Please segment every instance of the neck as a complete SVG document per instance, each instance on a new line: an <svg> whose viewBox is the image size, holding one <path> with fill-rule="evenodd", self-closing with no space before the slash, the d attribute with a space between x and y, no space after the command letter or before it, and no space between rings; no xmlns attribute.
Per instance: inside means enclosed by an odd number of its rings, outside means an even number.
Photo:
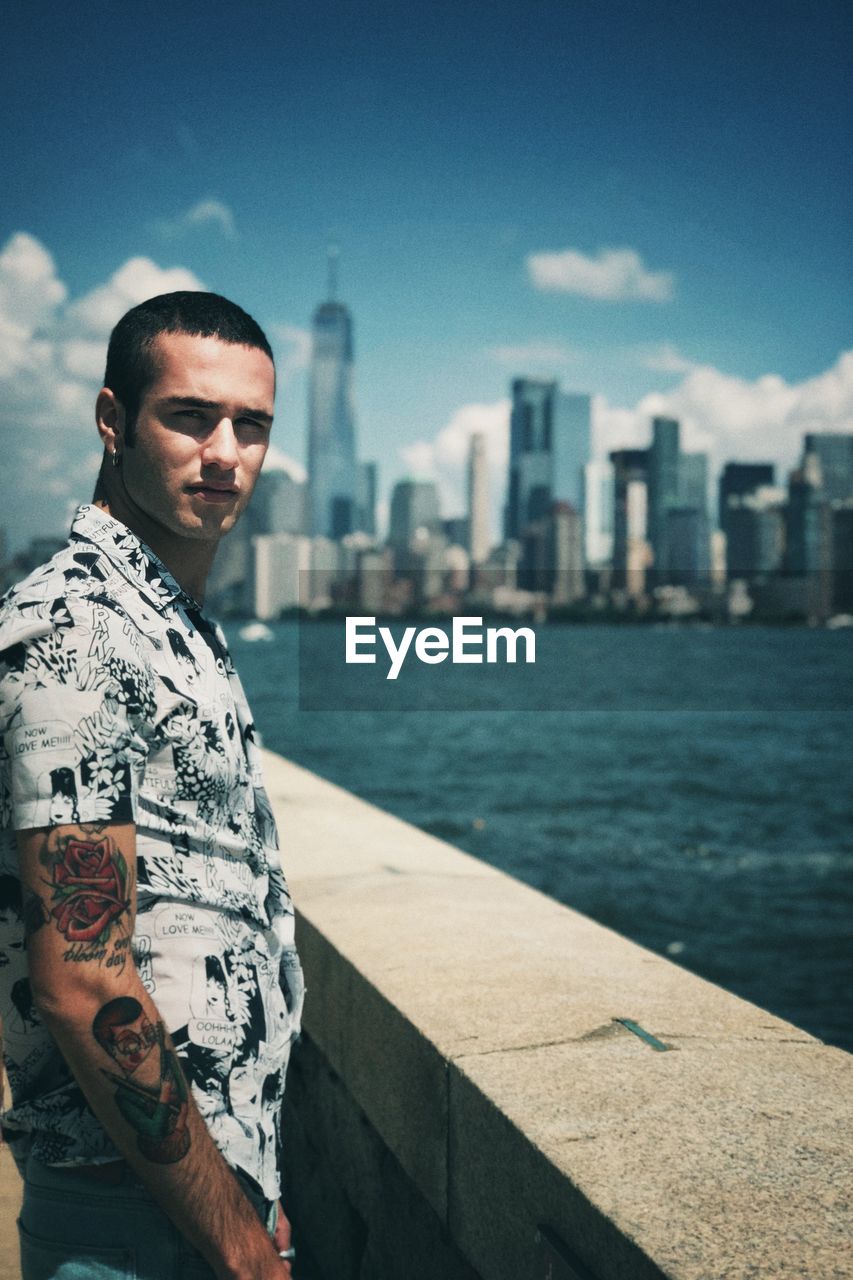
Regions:
<svg viewBox="0 0 853 1280"><path fill-rule="evenodd" d="M199 605L203 604L207 580L217 549L217 543L183 538L149 517L132 503L122 500L122 496L110 485L110 493L96 492L93 504L110 516L124 524L159 557L179 584Z"/></svg>

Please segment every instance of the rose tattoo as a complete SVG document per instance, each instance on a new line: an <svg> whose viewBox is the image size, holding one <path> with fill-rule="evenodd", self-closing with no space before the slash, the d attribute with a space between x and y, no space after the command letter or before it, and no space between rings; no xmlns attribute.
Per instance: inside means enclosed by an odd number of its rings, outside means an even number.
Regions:
<svg viewBox="0 0 853 1280"><path fill-rule="evenodd" d="M127 869L125 860L110 838L88 839L71 837L53 868L53 898L56 903L51 912L61 933L71 943L104 945L107 941L112 923L129 910L130 903L126 895Z"/></svg>

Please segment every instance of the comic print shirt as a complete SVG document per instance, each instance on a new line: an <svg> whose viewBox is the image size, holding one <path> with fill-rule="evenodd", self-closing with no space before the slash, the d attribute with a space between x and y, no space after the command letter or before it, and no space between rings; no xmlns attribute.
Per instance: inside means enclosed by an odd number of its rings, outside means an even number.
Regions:
<svg viewBox="0 0 853 1280"><path fill-rule="evenodd" d="M132 945L137 968L176 1044L196 1102L226 1160L272 1201L279 1193L280 1113L290 1044L298 1032L304 986L294 944L292 906L280 865L275 824L261 778L259 751L251 715L220 627L210 622L160 561L128 528L90 504L77 511L68 545L0 601L0 1004L12 1104L3 1116L3 1130L18 1160L30 1151L48 1165L88 1164L118 1158L118 1152L93 1114L33 1005L28 984L14 831L71 822L136 822L138 913Z"/></svg>

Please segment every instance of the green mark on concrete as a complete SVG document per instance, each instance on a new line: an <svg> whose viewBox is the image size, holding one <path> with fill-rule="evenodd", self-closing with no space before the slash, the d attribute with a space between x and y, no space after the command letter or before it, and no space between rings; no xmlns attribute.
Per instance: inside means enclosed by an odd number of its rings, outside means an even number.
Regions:
<svg viewBox="0 0 853 1280"><path fill-rule="evenodd" d="M637 1023L631 1019L623 1018L614 1019L623 1025L628 1029L655 1049L661 1051L667 1051L670 1047L645 1030Z"/></svg>

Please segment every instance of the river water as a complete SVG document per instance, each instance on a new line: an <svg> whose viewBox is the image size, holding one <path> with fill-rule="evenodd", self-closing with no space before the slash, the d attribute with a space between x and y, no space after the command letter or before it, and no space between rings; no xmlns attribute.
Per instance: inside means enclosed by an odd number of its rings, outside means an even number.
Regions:
<svg viewBox="0 0 853 1280"><path fill-rule="evenodd" d="M387 667L343 667L343 631L326 623L276 623L272 642L245 642L234 623L225 628L265 745L424 829L486 860L638 942L825 1039L853 1051L853 716L853 633L770 628L657 630L651 627L540 627L536 676L498 666L454 668L407 663L386 703L381 698ZM368 710L308 710L307 706L372 707Z"/></svg>

